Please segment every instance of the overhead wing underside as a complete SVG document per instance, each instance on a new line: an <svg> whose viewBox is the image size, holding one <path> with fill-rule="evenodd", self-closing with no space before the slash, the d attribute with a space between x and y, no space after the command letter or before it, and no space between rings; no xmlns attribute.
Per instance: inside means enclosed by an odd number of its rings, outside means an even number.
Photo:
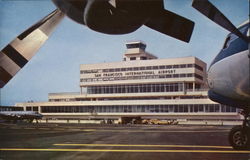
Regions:
<svg viewBox="0 0 250 160"><path fill-rule="evenodd" d="M52 32L62 19L65 15L59 10L57 9L51 13L38 22L34 25L25 31L21 34L5 47L0 51L0 88L2 88L11 78L15 76L15 75L35 54L38 50L45 42L49 37Z"/></svg>

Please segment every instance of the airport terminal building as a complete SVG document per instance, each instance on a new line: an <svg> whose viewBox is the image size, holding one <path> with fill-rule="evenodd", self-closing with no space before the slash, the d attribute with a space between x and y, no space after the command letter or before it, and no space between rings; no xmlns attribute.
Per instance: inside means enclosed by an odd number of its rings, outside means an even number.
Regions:
<svg viewBox="0 0 250 160"><path fill-rule="evenodd" d="M65 119L86 120L117 119L121 117L135 116L139 116L146 119L148 118L186 120L208 120L239 119L239 116L235 108L219 104L210 100L207 96L206 73L206 63L195 57L172 58L164 59L159 59L154 55L146 51L146 43L139 41L125 43L127 48L123 56L123 61L119 62L88 64L82 64L80 67L80 93L50 93L48 97L48 102L39 102L17 103L16 106L24 107L25 110L30 110L37 111L45 116L43 118L54 119Z"/></svg>

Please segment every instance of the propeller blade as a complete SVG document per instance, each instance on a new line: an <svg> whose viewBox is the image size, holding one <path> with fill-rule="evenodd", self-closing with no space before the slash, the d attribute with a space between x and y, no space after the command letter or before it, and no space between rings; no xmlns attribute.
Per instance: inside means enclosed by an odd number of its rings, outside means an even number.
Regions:
<svg viewBox="0 0 250 160"><path fill-rule="evenodd" d="M191 21L185 18L174 13L163 9L164 10L159 10L157 14L156 12L144 25L145 25L150 28L177 39L185 42L189 42L193 31L194 26L194 22Z"/></svg>
<svg viewBox="0 0 250 160"><path fill-rule="evenodd" d="M193 0L192 5L193 7L204 15L211 20L225 29L233 33L247 42L249 42L249 39L244 35L228 20L212 3L207 0Z"/></svg>
<svg viewBox="0 0 250 160"><path fill-rule="evenodd" d="M38 50L45 42L49 37L52 32L62 19L65 15L59 10L57 9L51 13L32 26L28 29L22 33L10 43L0 51L0 88L2 88L11 78L15 76L15 75L35 54Z"/></svg>

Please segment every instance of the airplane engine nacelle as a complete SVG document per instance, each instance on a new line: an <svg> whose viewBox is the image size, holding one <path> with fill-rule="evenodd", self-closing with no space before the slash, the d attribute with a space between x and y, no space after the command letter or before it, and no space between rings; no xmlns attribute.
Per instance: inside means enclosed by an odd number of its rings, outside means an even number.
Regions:
<svg viewBox="0 0 250 160"><path fill-rule="evenodd" d="M87 26L91 29L100 32L110 34L124 34L129 33L134 31L140 27L147 22L150 17L155 13L153 12L163 8L163 0L53 0L56 6L69 17L75 21L79 23L83 24Z"/></svg>

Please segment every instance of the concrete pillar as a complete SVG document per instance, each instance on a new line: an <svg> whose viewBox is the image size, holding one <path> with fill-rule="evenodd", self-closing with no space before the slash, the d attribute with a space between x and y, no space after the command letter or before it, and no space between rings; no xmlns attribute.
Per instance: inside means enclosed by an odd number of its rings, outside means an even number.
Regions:
<svg viewBox="0 0 250 160"><path fill-rule="evenodd" d="M219 111L221 114L222 110L222 105L219 104Z"/></svg>
<svg viewBox="0 0 250 160"><path fill-rule="evenodd" d="M38 113L41 113L41 106L38 106Z"/></svg>
<svg viewBox="0 0 250 160"><path fill-rule="evenodd" d="M186 94L186 91L185 82L181 83L183 84L183 93Z"/></svg>
<svg viewBox="0 0 250 160"><path fill-rule="evenodd" d="M195 82L193 82L193 91L195 91Z"/></svg>

